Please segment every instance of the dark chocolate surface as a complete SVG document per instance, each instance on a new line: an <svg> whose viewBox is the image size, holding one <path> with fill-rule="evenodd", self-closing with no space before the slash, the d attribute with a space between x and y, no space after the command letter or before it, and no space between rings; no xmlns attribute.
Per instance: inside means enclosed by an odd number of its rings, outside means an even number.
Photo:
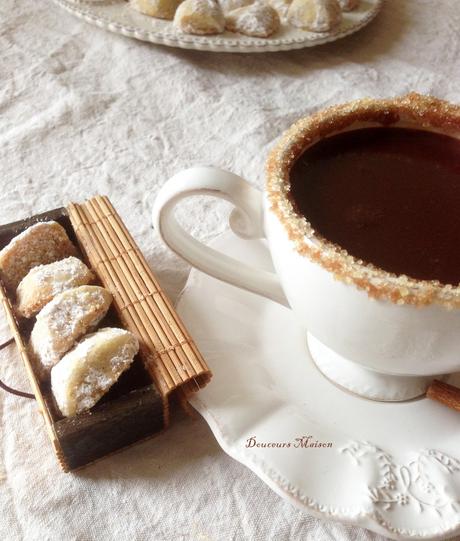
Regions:
<svg viewBox="0 0 460 541"><path fill-rule="evenodd" d="M458 285L460 278L460 141L444 135L418 130L395 128L370 128L339 134L323 140L306 150L291 169L291 197L298 213L303 214L321 236L347 250L350 255L388 271L418 279L438 280L442 283Z"/></svg>

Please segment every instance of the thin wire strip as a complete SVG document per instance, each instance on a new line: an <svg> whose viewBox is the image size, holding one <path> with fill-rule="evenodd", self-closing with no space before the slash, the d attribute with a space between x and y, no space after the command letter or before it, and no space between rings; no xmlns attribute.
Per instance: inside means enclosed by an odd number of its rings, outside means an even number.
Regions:
<svg viewBox="0 0 460 541"><path fill-rule="evenodd" d="M0 388L9 393L17 396L30 399L34 399L35 401L35 396L32 394L17 390L14 389L5 384L1 379L0 382ZM0 351L1 351L13 343L14 343L14 338L10 338L10 339L2 344L0 344Z"/></svg>

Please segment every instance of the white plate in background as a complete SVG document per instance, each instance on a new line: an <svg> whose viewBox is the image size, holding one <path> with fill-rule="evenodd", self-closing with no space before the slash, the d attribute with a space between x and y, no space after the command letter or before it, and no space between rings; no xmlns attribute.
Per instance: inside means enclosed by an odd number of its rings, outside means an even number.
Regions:
<svg viewBox="0 0 460 541"><path fill-rule="evenodd" d="M273 38L253 38L228 32L219 35L207 36L198 36L182 34L173 28L172 22L154 18L144 15L134 10L123 0L52 0L57 4L76 16L91 24L112 32L144 41L181 48L203 50L217 52L225 52L246 53L291 50L318 45L336 40L352 34L367 25L379 13L384 0L361 0L359 7L354 11L344 13L341 26L332 32L324 33L313 33L285 25L280 30Z"/></svg>

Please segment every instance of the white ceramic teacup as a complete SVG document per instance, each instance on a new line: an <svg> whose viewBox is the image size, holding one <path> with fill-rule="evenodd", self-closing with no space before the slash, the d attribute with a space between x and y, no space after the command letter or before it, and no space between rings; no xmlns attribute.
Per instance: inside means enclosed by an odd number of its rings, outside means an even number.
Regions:
<svg viewBox="0 0 460 541"><path fill-rule="evenodd" d="M153 212L154 225L166 244L195 267L217 278L289 306L307 331L310 351L319 368L326 376L353 392L378 400L404 400L420 395L434 376L460 371L460 288L393 275L362 263L313 233L306 219L295 212L287 195L290 167L301 153L320 139L343 131L383 125L431 130L460 138L460 108L430 97L411 94L401 98L386 100L362 100L331 108L297 122L282 137L268 158L266 190L263 194L235 174L208 167L197 167L180 172L168 181L158 195ZM194 239L180 227L174 217L174 208L180 200L199 193L221 197L236 205L230 217L230 226L237 235L247 239L266 238L277 274L253 268L217 252Z"/></svg>

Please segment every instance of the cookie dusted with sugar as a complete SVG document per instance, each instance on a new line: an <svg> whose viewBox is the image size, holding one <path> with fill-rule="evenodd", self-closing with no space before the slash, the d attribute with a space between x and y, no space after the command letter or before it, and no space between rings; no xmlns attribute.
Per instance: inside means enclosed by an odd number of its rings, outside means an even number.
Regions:
<svg viewBox="0 0 460 541"><path fill-rule="evenodd" d="M0 251L0 276L7 288L15 290L20 282L33 267L43 264L47 264L67 257L76 255L76 249L68 237L64 228L54 220L46 222L39 222L30 227L11 240L9 244Z"/></svg>
<svg viewBox="0 0 460 541"><path fill-rule="evenodd" d="M337 0L293 0L288 11L288 22L292 25L313 32L328 32L339 26L342 20L342 11Z"/></svg>
<svg viewBox="0 0 460 541"><path fill-rule="evenodd" d="M24 317L29 318L37 313L57 295L64 291L75 287L90 284L94 279L94 275L82 261L72 256L46 265L40 265L32 268L19 284L16 294L16 310L18 314Z"/></svg>
<svg viewBox="0 0 460 541"><path fill-rule="evenodd" d="M288 15L288 11L290 6L292 2L292 0L268 0L268 3L272 8L276 10L282 23L287 23Z"/></svg>
<svg viewBox="0 0 460 541"><path fill-rule="evenodd" d="M157 18L171 20L173 19L177 8L182 0L130 0L130 6L137 11L150 16Z"/></svg>
<svg viewBox="0 0 460 541"><path fill-rule="evenodd" d="M280 26L280 19L276 10L269 5L261 2L257 2L248 6L242 7L234 10L226 16L226 27L229 31L236 32L253 37L267 38L276 32Z"/></svg>
<svg viewBox="0 0 460 541"><path fill-rule="evenodd" d="M186 34L207 35L218 34L223 33L225 26L225 21L223 12L219 4L214 0L186 0L181 3L176 12L174 19L174 26L179 30Z"/></svg>
<svg viewBox="0 0 460 541"><path fill-rule="evenodd" d="M110 292L102 287L85 285L65 291L58 295L39 312L36 322L31 334L30 343L31 352L37 364L37 369L41 378L46 377L50 370L75 343L80 338L99 323L106 314L112 301L112 296Z"/></svg>
<svg viewBox="0 0 460 541"><path fill-rule="evenodd" d="M51 369L51 386L57 404L62 414L67 417L76 415L93 407L118 379L123 372L130 366L139 349L138 339L131 333L125 330L116 328L106 328L87 336L62 358L60 362Z"/></svg>

